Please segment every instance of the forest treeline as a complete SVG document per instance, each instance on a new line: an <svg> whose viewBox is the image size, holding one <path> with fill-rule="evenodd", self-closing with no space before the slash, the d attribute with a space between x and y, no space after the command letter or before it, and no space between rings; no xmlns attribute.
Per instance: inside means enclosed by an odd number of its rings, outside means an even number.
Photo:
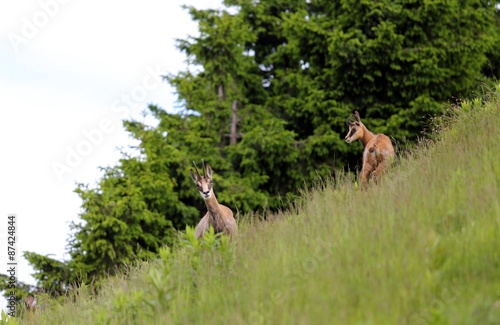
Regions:
<svg viewBox="0 0 500 325"><path fill-rule="evenodd" d="M188 66L184 72L163 77L176 89L180 108L149 106L147 111L159 121L157 128L132 120L124 121L125 128L139 143L137 156L124 156L116 166L104 168L102 177L95 188L80 183L75 190L82 200L81 222L72 224L72 233L68 242L69 261L59 261L29 251L24 254L35 270L38 286L54 295L64 292L71 283L91 282L106 274L112 274L121 265L155 256L161 246L172 243L177 231L196 224L202 216L204 205L188 174L193 161L207 160L214 169L214 181L218 200L238 213L272 211L284 208L297 197L300 189L330 175L337 169L355 171L360 165L361 146L345 144L346 118L357 109L370 130L390 135L397 143L416 140L426 129L429 118L441 113L444 103L467 97L500 75L500 17L496 2L469 0L400 1L318 0L226 0L221 10L186 8L199 27L199 34L177 41L177 48L186 55Z"/></svg>

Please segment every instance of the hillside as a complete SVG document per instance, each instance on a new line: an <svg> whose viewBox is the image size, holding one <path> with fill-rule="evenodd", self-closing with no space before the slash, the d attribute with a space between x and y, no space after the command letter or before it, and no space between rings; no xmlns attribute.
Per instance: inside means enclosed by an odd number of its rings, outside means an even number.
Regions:
<svg viewBox="0 0 500 325"><path fill-rule="evenodd" d="M206 242L197 243L190 230L175 248L162 250L160 259L128 268L123 275L109 279L99 295L92 295L89 287L80 288L70 297L61 302L40 297L41 310L28 318L32 324L500 324L500 99L500 85L483 101L464 102L461 108L450 108L448 117L441 122L436 140L405 151L379 185L364 192L357 189L352 176L341 174L305 193L294 210L270 217L266 222L256 221L258 216L240 217L240 235L233 244L208 238Z"/></svg>

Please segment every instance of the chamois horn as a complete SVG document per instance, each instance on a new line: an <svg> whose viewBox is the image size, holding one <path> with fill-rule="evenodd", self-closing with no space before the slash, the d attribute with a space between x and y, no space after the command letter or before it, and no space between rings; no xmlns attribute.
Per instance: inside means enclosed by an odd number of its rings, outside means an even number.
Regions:
<svg viewBox="0 0 500 325"><path fill-rule="evenodd" d="M194 160L193 163L193 164L196 170L197 174L199 178L202 178L200 174L196 164Z"/></svg>
<svg viewBox="0 0 500 325"><path fill-rule="evenodd" d="M347 118L346 122L348 125L352 124L352 120L351 120L353 117L353 115L351 115Z"/></svg>
<svg viewBox="0 0 500 325"><path fill-rule="evenodd" d="M202 168L204 176L205 178L207 175L205 164L203 158L202 160Z"/></svg>

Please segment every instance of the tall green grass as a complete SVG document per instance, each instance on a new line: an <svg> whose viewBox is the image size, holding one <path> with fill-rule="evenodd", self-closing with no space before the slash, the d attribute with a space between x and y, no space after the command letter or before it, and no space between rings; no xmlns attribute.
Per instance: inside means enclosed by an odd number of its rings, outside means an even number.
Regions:
<svg viewBox="0 0 500 325"><path fill-rule="evenodd" d="M358 190L353 176L339 173L315 189L305 192L300 203L291 211L272 216L263 222L254 217L240 218L240 234L235 241L219 240L212 233L203 241L196 240L189 228L176 247L162 250L158 259L127 268L122 275L109 278L98 295L88 287L79 288L63 301L39 298L40 309L25 322L36 324L500 324L500 85L483 99L462 102L461 107L450 107L447 115L439 124L441 131L435 135L436 141L424 143L406 153L382 179L380 184L365 191Z"/></svg>

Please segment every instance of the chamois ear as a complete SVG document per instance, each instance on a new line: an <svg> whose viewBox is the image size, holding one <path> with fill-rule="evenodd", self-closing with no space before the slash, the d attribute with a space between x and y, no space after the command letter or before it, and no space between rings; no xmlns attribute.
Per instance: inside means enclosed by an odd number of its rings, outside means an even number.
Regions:
<svg viewBox="0 0 500 325"><path fill-rule="evenodd" d="M197 184L198 178L198 177L195 173L193 169L191 169L190 172L191 178L195 184Z"/></svg>
<svg viewBox="0 0 500 325"><path fill-rule="evenodd" d="M360 116L358 112L356 110L354 114L355 120L358 122L362 122L360 120Z"/></svg>
<svg viewBox="0 0 500 325"><path fill-rule="evenodd" d="M212 171L211 167L207 162L206 166L205 175L206 176L211 180L212 180Z"/></svg>

